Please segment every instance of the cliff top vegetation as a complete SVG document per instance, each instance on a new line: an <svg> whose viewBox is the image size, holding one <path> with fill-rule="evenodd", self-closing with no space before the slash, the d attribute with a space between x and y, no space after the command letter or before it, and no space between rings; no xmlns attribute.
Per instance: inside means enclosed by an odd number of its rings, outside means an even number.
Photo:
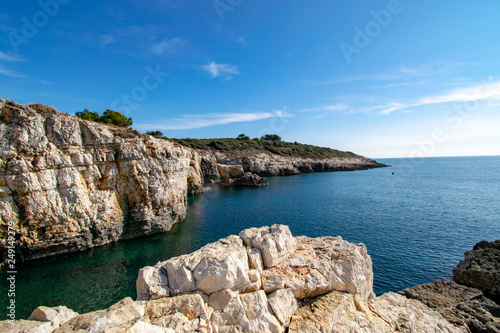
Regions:
<svg viewBox="0 0 500 333"><path fill-rule="evenodd" d="M184 146L196 149L205 150L212 150L231 153L239 152L242 153L268 152L284 156L307 157L314 158L353 157L358 155L351 152L346 152L324 147L321 147L293 142L288 142L282 141L281 137L275 134L267 134L259 138L250 139L247 135L242 134L235 138L199 139L188 138L182 139L168 139Z"/></svg>

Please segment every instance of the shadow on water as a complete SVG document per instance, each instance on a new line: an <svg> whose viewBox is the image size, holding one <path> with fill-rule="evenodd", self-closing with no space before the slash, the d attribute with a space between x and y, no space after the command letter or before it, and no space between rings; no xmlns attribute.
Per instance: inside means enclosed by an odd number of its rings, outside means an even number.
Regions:
<svg viewBox="0 0 500 333"><path fill-rule="evenodd" d="M147 265L154 265L156 262L193 251L202 246L202 225L203 219L187 217L185 221L175 224L170 231L164 234L124 241L78 253L62 255L54 258L41 259L20 264L17 268L16 295L17 318L26 318L38 305L53 306L64 305L80 313L108 307L123 297L129 296L135 299L135 280L138 270ZM7 283L1 283L0 304L7 304ZM196 198L189 198L190 212L196 214ZM6 282L7 274L3 269L0 275L1 280Z"/></svg>

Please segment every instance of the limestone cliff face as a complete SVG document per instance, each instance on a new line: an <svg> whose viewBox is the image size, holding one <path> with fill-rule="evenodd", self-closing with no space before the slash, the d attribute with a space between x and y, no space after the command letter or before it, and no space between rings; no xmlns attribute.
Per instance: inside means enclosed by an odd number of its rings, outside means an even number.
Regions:
<svg viewBox="0 0 500 333"><path fill-rule="evenodd" d="M0 99L0 261L5 254L9 225L16 228L16 249L21 260L32 259L82 250L119 240L167 231L172 225L186 217L186 194L202 191L203 178L225 178L225 186L266 186L268 181L258 176L274 176L326 171L360 170L384 166L372 160L356 155L333 159L318 159L287 157L265 152L259 152L243 155L222 153L214 151L195 151L169 141L158 139L130 130L90 122L46 108L33 108Z"/></svg>
<svg viewBox="0 0 500 333"><path fill-rule="evenodd" d="M0 253L4 254L9 223L16 226L16 247L23 259L37 258L61 253L77 251L109 243L121 239L156 233L169 230L174 223L183 219L186 213L186 199L188 192L202 191L202 180L197 153L170 142L157 139L130 130L103 125L55 112L38 112L31 108L0 99Z"/></svg>
<svg viewBox="0 0 500 333"><path fill-rule="evenodd" d="M265 152L247 153L244 155L236 156L232 154L223 153L215 151L203 151L198 151L201 168L205 178L227 178L220 172L230 166L236 169L241 169L241 172L249 172L262 176L277 176L292 175L304 173L335 171L345 171L364 170L386 166L375 161L359 155L354 155L350 157L317 159L313 158L309 158L285 156Z"/></svg>

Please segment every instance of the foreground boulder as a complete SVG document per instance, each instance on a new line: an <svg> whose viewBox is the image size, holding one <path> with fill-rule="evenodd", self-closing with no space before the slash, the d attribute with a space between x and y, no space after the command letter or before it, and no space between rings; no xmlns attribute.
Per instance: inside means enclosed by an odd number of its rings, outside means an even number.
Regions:
<svg viewBox="0 0 500 333"><path fill-rule="evenodd" d="M216 292L228 289L233 291L246 292L262 290L269 294L281 289L289 288L297 299L316 297L333 290L344 291L354 294L358 293L367 300L373 297L373 281L372 262L363 244L353 244L343 241L341 237L325 237L313 239L306 237L293 237L288 227L281 225L274 225L270 227L253 228L242 231L239 236L230 236L208 245L193 253L161 262L153 267L146 267L140 270L137 282L137 300L148 300L170 295L176 295L197 292L201 292L207 297Z"/></svg>
<svg viewBox="0 0 500 333"><path fill-rule="evenodd" d="M473 250L465 252L465 259L459 263L457 267L453 269L454 278L456 282L475 288L482 290L485 294L498 302L500 299L500 240L493 242L481 241L474 246Z"/></svg>
<svg viewBox="0 0 500 333"><path fill-rule="evenodd" d="M283 225L274 225L270 227L253 228L242 231L238 236L229 236L189 254L167 260L154 266L141 269L137 279L137 302L127 297L106 310L79 315L57 308L37 308L28 321L0 322L0 331L5 332L157 332L271 332L275 333L292 332L467 332L461 327L456 327L446 321L440 313L431 309L420 301L391 293L375 298L372 287L373 281L372 262L363 244L351 244L338 237L293 237L288 227Z"/></svg>

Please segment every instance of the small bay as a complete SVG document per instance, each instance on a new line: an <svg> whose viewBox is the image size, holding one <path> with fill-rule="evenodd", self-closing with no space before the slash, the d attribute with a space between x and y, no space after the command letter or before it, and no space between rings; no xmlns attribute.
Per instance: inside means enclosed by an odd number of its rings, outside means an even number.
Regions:
<svg viewBox="0 0 500 333"><path fill-rule="evenodd" d="M452 270L463 257L463 252L471 249L474 244L483 239L491 241L500 238L500 157L453 157L414 159L379 159L392 167L362 171L318 173L284 177L271 177L269 187L252 189L222 189L213 184L203 195L188 197L188 217L165 234L125 241L80 253L28 262L18 267L16 286L17 318L25 318L39 305L51 306L64 305L80 313L106 308L127 295L135 299L135 279L140 268L195 250L208 243L250 227L257 227L276 223L289 225L293 234L315 237L340 235L347 241L364 243L372 257L375 276L374 288L377 295L390 291L395 291L442 278L452 278ZM7 283L1 283L0 304L7 304ZM3 281L9 276L3 270L0 274Z"/></svg>

